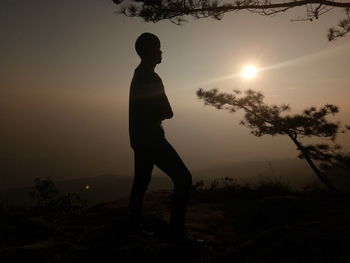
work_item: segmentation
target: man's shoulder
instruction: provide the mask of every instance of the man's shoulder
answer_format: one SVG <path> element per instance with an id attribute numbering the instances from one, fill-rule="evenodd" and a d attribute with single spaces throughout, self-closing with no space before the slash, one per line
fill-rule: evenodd
<path id="1" fill-rule="evenodd" d="M 161 79 L 157 73 L 153 71 L 142 69 L 144 68 L 137 67 L 134 71 L 134 73 L 133 80 L 139 82 L 147 83 L 152 82 L 160 82 L 161 80 Z"/>

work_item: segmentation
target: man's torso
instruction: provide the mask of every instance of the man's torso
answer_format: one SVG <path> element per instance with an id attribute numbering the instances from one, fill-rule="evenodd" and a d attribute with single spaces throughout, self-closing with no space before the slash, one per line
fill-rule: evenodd
<path id="1" fill-rule="evenodd" d="M 130 89 L 129 108 L 129 125 L 130 141 L 133 148 L 144 145 L 151 145 L 164 138 L 164 131 L 161 124 L 163 120 L 172 116 L 172 111 L 168 100 L 165 93 L 163 84 L 161 79 L 152 69 L 141 64 L 135 70 Z"/>

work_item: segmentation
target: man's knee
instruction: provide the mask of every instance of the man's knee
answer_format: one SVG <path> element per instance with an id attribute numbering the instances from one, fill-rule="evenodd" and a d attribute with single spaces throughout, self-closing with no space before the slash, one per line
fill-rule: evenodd
<path id="1" fill-rule="evenodd" d="M 184 171 L 186 172 L 181 173 L 181 176 L 176 176 L 174 180 L 174 186 L 179 189 L 185 190 L 186 191 L 190 189 L 192 185 L 192 176 L 190 172 L 188 171 Z"/>

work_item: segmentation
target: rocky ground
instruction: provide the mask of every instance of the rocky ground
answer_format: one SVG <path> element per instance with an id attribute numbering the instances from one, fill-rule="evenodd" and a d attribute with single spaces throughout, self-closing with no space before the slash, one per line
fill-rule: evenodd
<path id="1" fill-rule="evenodd" d="M 27 208 L 3 206 L 0 219 L 0 263 L 31 262 L 124 262 L 237 262 L 252 262 L 256 263 L 275 262 L 333 262 L 350 262 L 350 197 L 329 194 L 322 190 L 295 193 L 282 189 L 277 190 L 272 188 L 254 190 L 246 188 L 226 188 L 224 189 L 204 189 L 195 192 L 188 210 L 187 230 L 190 236 L 203 240 L 203 244 L 196 247 L 188 247 L 168 244 L 164 241 L 170 205 L 170 193 L 166 191 L 150 192 L 145 199 L 145 223 L 156 235 L 144 237 L 131 234 L 129 227 L 127 213 L 127 200 L 125 199 L 89 207 L 76 214 L 54 215 L 40 215 Z"/>

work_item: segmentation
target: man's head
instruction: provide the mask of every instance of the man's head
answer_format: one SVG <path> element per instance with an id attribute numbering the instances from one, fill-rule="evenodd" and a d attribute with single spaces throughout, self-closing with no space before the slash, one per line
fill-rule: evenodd
<path id="1" fill-rule="evenodd" d="M 135 48 L 138 55 L 140 56 L 141 60 L 155 65 L 161 63 L 162 57 L 162 52 L 160 49 L 160 42 L 159 38 L 155 35 L 150 33 L 142 33 L 137 39 L 135 44 Z"/>

